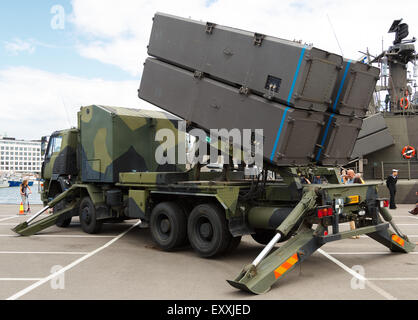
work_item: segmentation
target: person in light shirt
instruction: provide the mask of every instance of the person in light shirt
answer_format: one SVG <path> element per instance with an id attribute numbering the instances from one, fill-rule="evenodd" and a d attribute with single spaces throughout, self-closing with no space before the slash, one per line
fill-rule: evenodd
<path id="1" fill-rule="evenodd" d="M 355 174 L 354 170 L 351 169 L 347 171 L 346 179 L 345 184 L 353 184 L 354 182 Z"/>
<path id="2" fill-rule="evenodd" d="M 24 212 L 30 212 L 30 209 L 28 205 L 28 198 L 31 193 L 32 195 L 32 192 L 29 186 L 28 181 L 29 180 L 23 180 L 22 184 L 20 186 L 20 193 L 22 201 L 24 208 Z"/>

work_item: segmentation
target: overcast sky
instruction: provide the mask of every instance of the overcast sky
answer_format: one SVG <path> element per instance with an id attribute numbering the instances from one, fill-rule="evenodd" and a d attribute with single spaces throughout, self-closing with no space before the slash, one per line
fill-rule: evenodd
<path id="1" fill-rule="evenodd" d="M 294 1 L 286 0 L 138 0 L 61 0 L 49 1 L 16 0 L 0 2 L 0 134 L 27 139 L 37 139 L 54 131 L 76 125 L 76 113 L 81 105 L 99 104 L 141 108 L 152 108 L 149 104 L 139 100 L 137 94 L 151 28 L 153 15 L 158 11 L 262 33 L 287 39 L 313 43 L 316 47 L 341 54 L 333 29 L 337 37 L 344 56 L 348 58 L 357 59 L 362 55 L 357 51 L 369 49 L 372 54 L 380 54 L 383 38 L 386 48 L 393 39 L 393 34 L 386 34 L 393 20 L 402 18 L 409 24 L 410 36 L 418 36 L 418 0 L 347 1 L 305 0 Z"/>

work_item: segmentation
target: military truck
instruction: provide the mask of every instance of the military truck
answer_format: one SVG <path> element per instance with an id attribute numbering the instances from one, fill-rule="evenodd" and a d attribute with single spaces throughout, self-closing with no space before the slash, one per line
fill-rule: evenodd
<path id="1" fill-rule="evenodd" d="M 208 258 L 227 253 L 239 246 L 242 236 L 249 235 L 266 248 L 229 283 L 234 287 L 257 294 L 265 293 L 277 281 L 326 243 L 364 234 L 383 244 L 392 251 L 408 253 L 416 246 L 397 228 L 387 208 L 389 202 L 378 197 L 376 183 L 342 185 L 338 166 L 347 163 L 362 123 L 359 118 L 367 109 L 379 70 L 308 45 L 221 26 L 156 13 L 148 51 L 151 57 L 146 60 L 138 96 L 170 113 L 101 106 L 82 107 L 78 115 L 78 128 L 54 133 L 50 138 L 41 174 L 45 181 L 42 196 L 45 208 L 13 230 L 26 237 L 54 224 L 65 228 L 74 216 L 79 216 L 83 230 L 89 233 L 98 233 L 103 222 L 136 219 L 149 226 L 153 240 L 163 250 L 179 249 L 188 242 L 198 255 Z M 158 129 L 168 129 L 176 133 L 182 132 L 181 120 L 187 120 L 186 132 L 198 127 L 207 133 L 213 128 L 263 130 L 263 169 L 257 177 L 246 178 L 243 166 L 224 165 L 221 172 L 202 171 L 204 164 L 198 163 L 188 170 L 181 164 L 160 165 L 157 149 L 163 145 L 180 157 L 184 152 L 184 134 L 173 134 L 176 138 L 172 144 L 156 139 Z M 355 221 L 356 230 L 340 231 L 340 224 Z M 327 184 L 308 184 L 303 182 L 318 175 Z M 54 208 L 54 214 L 38 221 L 34 220 L 49 208 Z M 210 146 L 221 149 L 216 139 Z M 284 243 L 271 253 L 278 241 Z"/>

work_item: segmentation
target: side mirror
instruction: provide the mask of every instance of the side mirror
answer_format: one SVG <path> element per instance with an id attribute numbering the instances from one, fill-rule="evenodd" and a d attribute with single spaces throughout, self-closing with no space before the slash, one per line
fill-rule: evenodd
<path id="1" fill-rule="evenodd" d="M 49 140 L 49 136 L 45 136 L 41 138 L 41 153 L 42 157 L 44 157 L 46 153 L 47 148 Z"/>

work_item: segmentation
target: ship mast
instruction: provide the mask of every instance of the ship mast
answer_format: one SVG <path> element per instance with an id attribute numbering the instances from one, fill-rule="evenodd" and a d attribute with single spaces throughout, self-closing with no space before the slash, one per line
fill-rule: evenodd
<path id="1" fill-rule="evenodd" d="M 415 113 L 417 109 L 416 102 L 413 95 L 416 91 L 416 82 L 413 78 L 418 76 L 418 67 L 416 62 L 418 54 L 415 50 L 415 37 L 409 40 L 405 39 L 409 34 L 409 26 L 405 23 L 401 23 L 402 19 L 393 21 L 388 33 L 395 33 L 395 39 L 392 46 L 389 47 L 388 50 L 384 50 L 376 57 L 369 64 L 378 63 L 381 67 L 380 85 L 376 86 L 376 92 L 384 91 L 388 91 L 383 108 L 378 105 L 376 112 L 389 112 L 393 114 L 406 114 Z M 414 67 L 413 77 L 408 76 L 408 63 L 412 63 Z M 415 89 L 414 93 L 412 87 Z"/>

